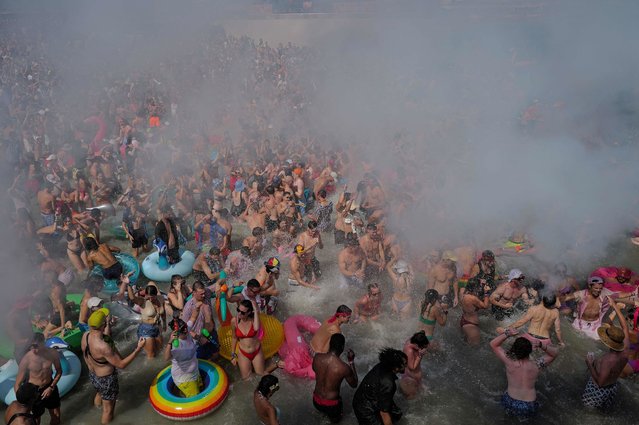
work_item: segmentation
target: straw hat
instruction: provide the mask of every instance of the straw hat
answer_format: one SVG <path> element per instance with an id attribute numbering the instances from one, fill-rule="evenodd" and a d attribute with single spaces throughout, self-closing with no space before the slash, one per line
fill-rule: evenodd
<path id="1" fill-rule="evenodd" d="M 615 326 L 611 326 L 607 324 L 596 329 L 600 339 L 606 346 L 615 351 L 624 351 L 624 333 L 622 329 Z"/>

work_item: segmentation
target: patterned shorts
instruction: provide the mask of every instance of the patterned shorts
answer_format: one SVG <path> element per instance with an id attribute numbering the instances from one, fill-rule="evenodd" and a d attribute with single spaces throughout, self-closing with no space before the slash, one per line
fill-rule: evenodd
<path id="1" fill-rule="evenodd" d="M 91 372 L 89 374 L 90 380 L 95 389 L 100 395 L 103 400 L 112 401 L 116 400 L 119 392 L 119 384 L 117 370 L 113 370 L 115 371 L 111 374 L 106 376 L 100 377 Z"/>

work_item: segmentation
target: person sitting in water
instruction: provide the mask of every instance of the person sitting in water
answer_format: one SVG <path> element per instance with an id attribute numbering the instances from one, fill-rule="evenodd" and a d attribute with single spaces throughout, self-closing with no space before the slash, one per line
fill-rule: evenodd
<path id="1" fill-rule="evenodd" d="M 353 323 L 372 321 L 379 319 L 381 312 L 382 301 L 383 299 L 381 289 L 377 283 L 372 283 L 367 286 L 367 294 L 358 300 L 356 302 L 354 306 L 354 318 Z"/>
<path id="2" fill-rule="evenodd" d="M 525 278 L 520 269 L 512 269 L 509 273 L 507 282 L 500 284 L 490 297 L 490 301 L 492 305 L 492 312 L 496 320 L 501 321 L 510 316 L 514 313 L 514 306 L 516 301 L 520 298 L 528 299 L 526 288 L 523 285 Z"/>
<path id="3" fill-rule="evenodd" d="M 171 369 L 171 376 L 176 386 L 184 397 L 193 397 L 200 393 L 203 385 L 199 369 L 197 355 L 197 346 L 190 334 L 187 323 L 177 317 L 169 322 L 169 326 L 172 331 L 170 339 L 165 348 L 163 357 L 165 361 L 172 360 Z"/>
<path id="4" fill-rule="evenodd" d="M 260 424 L 265 425 L 279 425 L 280 409 L 272 405 L 270 399 L 279 388 L 279 381 L 277 377 L 267 374 L 261 378 L 257 388 L 254 392 L 253 402 Z"/>
<path id="5" fill-rule="evenodd" d="M 341 420 L 343 412 L 343 405 L 340 393 L 341 382 L 345 379 L 352 388 L 356 388 L 358 383 L 358 376 L 354 363 L 355 353 L 349 349 L 347 353 L 347 358 L 348 364 L 339 358 L 344 351 L 345 341 L 345 337 L 341 334 L 333 334 L 330 339 L 328 352 L 316 354 L 313 359 L 312 367 L 315 374 L 315 387 L 313 393 L 313 404 L 316 409 L 327 416 L 332 423 L 336 423 Z"/>
<path id="6" fill-rule="evenodd" d="M 310 257 L 306 253 L 303 245 L 297 244 L 294 249 L 294 255 L 290 261 L 290 276 L 288 280 L 289 287 L 304 286 L 312 289 L 319 290 L 319 286 L 315 285 L 316 280 L 312 270 L 312 265 Z"/>
<path id="7" fill-rule="evenodd" d="M 422 377 L 421 362 L 423 357 L 426 353 L 430 341 L 423 330 L 416 333 L 408 340 L 404 343 L 403 351 L 407 357 L 407 362 L 406 369 L 399 382 L 400 391 L 408 400 L 415 398 L 420 390 L 422 385 Z"/>
<path id="8" fill-rule="evenodd" d="M 429 341 L 433 339 L 435 325 L 438 324 L 443 327 L 446 324 L 448 316 L 448 309 L 441 304 L 439 293 L 434 289 L 428 289 L 425 293 L 424 298 L 421 304 L 419 320 L 421 322 L 420 326 L 429 340 Z"/>
<path id="9" fill-rule="evenodd" d="M 329 344 L 331 335 L 341 333 L 341 325 L 345 324 L 349 322 L 353 311 L 347 305 L 340 305 L 337 309 L 335 314 L 324 321 L 313 337 L 310 342 L 310 347 L 314 353 L 324 353 L 328 352 Z"/>
<path id="10" fill-rule="evenodd" d="M 555 295 L 543 296 L 542 303 L 532 307 L 528 310 L 524 316 L 510 326 L 511 331 L 520 327 L 529 322 L 528 334 L 538 342 L 547 345 L 551 343 L 550 336 L 550 330 L 554 327 L 557 338 L 561 347 L 565 345 L 562 338 L 560 322 L 560 315 L 557 306 L 557 300 Z M 500 333 L 504 331 L 501 327 L 496 330 Z"/>
<path id="11" fill-rule="evenodd" d="M 535 416 L 539 408 L 535 387 L 539 372 L 555 360 L 559 350 L 556 347 L 545 345 L 525 335 L 516 339 L 509 351 L 504 350 L 502 346 L 506 339 L 518 333 L 507 328 L 503 334 L 499 335 L 490 342 L 490 347 L 499 359 L 505 364 L 508 386 L 501 399 L 501 403 L 505 410 L 507 415 L 515 416 L 521 419 L 528 418 Z M 535 361 L 529 358 L 533 348 L 538 348 L 544 351 L 544 356 Z M 535 341 L 535 347 L 531 341 Z"/>
<path id="12" fill-rule="evenodd" d="M 365 272 L 367 264 L 367 260 L 365 252 L 360 246 L 357 237 L 353 232 L 346 235 L 346 246 L 342 249 L 338 255 L 338 266 L 344 280 L 343 285 L 346 286 L 362 286 L 365 276 Z"/>
<path id="13" fill-rule="evenodd" d="M 479 324 L 479 316 L 478 311 L 487 308 L 490 304 L 489 294 L 492 287 L 486 281 L 486 279 L 479 279 L 471 278 L 468 283 L 462 296 L 461 301 L 462 314 L 460 320 L 460 326 L 465 337 L 467 343 L 472 346 L 478 346 L 481 340 L 481 336 Z M 484 281 L 484 288 L 481 287 L 480 281 Z"/>
<path id="14" fill-rule="evenodd" d="M 5 425 L 35 425 L 39 423 L 39 418 L 33 411 L 34 406 L 40 399 L 40 395 L 38 386 L 27 382 L 21 384 L 15 394 L 17 399 L 10 403 L 5 412 Z"/>
<path id="15" fill-rule="evenodd" d="M 102 266 L 102 276 L 107 280 L 120 279 L 123 273 L 123 269 L 122 265 L 115 257 L 112 253 L 119 253 L 121 249 L 104 243 L 99 245 L 93 237 L 86 237 L 84 241 L 84 245 L 87 252 L 87 260 L 90 269 L 95 265 Z"/>
<path id="16" fill-rule="evenodd" d="M 597 329 L 599 340 L 610 350 L 605 354 L 597 359 L 592 351 L 588 353 L 585 360 L 589 371 L 589 378 L 582 396 L 582 402 L 586 407 L 595 408 L 605 411 L 609 410 L 615 402 L 619 386 L 618 380 L 629 359 L 625 351 L 629 346 L 629 335 L 626 321 L 619 308 L 611 297 L 607 296 L 607 303 L 613 307 L 620 321 L 621 328 L 609 324 L 605 324 Z"/>

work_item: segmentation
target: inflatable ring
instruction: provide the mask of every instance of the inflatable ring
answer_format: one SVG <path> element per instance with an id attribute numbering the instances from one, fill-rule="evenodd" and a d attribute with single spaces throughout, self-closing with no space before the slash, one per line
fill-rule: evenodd
<path id="1" fill-rule="evenodd" d="M 260 313 L 260 324 L 263 331 L 261 346 L 265 359 L 268 359 L 277 353 L 284 341 L 284 329 L 282 323 L 274 317 Z M 229 361 L 231 358 L 232 326 L 221 326 L 218 331 L 218 335 L 220 346 L 220 355 Z"/>
<path id="2" fill-rule="evenodd" d="M 125 253 L 117 253 L 113 255 L 122 265 L 124 274 L 134 272 L 129 278 L 131 286 L 136 283 L 140 274 L 140 266 L 136 258 L 129 254 Z M 116 279 L 104 279 L 104 283 L 103 292 L 111 294 L 115 293 L 119 291 L 118 282 Z M 102 267 L 98 265 L 92 269 L 91 275 L 102 277 Z"/>
<path id="3" fill-rule="evenodd" d="M 174 395 L 172 391 L 175 387 L 171 375 L 171 366 L 164 368 L 155 378 L 149 390 L 149 399 L 155 411 L 162 416 L 171 420 L 182 421 L 193 420 L 204 416 L 214 411 L 227 397 L 229 389 L 229 381 L 226 372 L 217 364 L 204 360 L 199 360 L 199 369 L 204 385 L 204 390 L 194 397 L 185 398 Z"/>
<path id="4" fill-rule="evenodd" d="M 191 251 L 186 250 L 181 253 L 181 261 L 175 264 L 171 264 L 167 269 L 161 270 L 158 265 L 159 255 L 157 251 L 147 256 L 142 263 L 142 271 L 147 278 L 156 282 L 170 282 L 172 275 L 180 275 L 183 277 L 189 276 L 192 272 L 196 257 Z"/>

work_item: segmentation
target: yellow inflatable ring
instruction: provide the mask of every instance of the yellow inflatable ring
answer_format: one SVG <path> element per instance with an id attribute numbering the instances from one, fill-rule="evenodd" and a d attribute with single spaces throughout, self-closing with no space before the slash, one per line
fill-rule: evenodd
<path id="1" fill-rule="evenodd" d="M 177 396 L 171 391 L 175 386 L 171 377 L 171 366 L 164 368 L 155 378 L 149 390 L 149 399 L 155 411 L 162 416 L 172 420 L 181 421 L 193 420 L 204 416 L 214 411 L 227 397 L 229 389 L 229 381 L 226 372 L 217 364 L 204 360 L 198 360 L 200 373 L 204 387 L 203 391 L 193 397 L 186 398 Z"/>
<path id="2" fill-rule="evenodd" d="M 267 359 L 276 354 L 284 341 L 284 330 L 281 322 L 272 316 L 260 313 L 260 324 L 263 330 L 263 335 L 261 345 L 264 356 Z M 232 326 L 222 326 L 218 331 L 218 335 L 220 346 L 220 355 L 229 361 L 231 358 Z"/>

